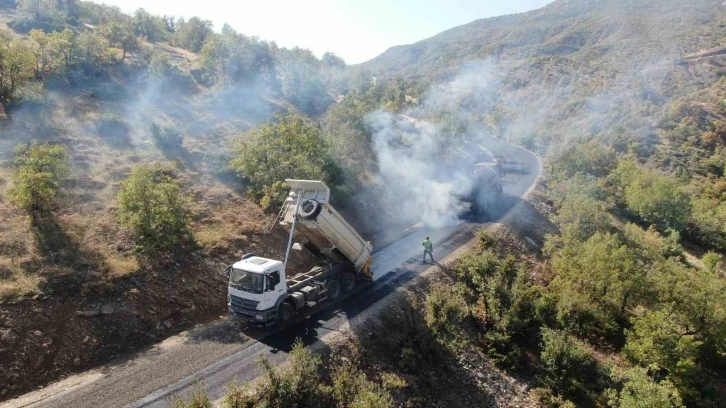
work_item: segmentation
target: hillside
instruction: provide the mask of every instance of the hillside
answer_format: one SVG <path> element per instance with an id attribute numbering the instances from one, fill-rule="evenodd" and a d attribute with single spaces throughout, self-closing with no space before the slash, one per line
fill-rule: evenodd
<path id="1" fill-rule="evenodd" d="M 20 68 L 12 91 L 6 75 L 2 78 L 0 104 L 6 114 L 0 122 L 0 304 L 0 360 L 4 361 L 0 376 L 0 400 L 73 372 L 94 366 L 157 341 L 199 323 L 215 319 L 226 312 L 226 285 L 218 271 L 248 251 L 280 259 L 286 245 L 285 234 L 277 229 L 267 232 L 275 216 L 246 194 L 246 185 L 228 165 L 235 139 L 279 113 L 307 108 L 308 97 L 281 91 L 280 85 L 252 78 L 252 71 L 245 71 L 245 80 L 214 76 L 232 74 L 221 59 L 202 55 L 173 42 L 168 31 L 157 31 L 167 37 L 152 41 L 150 35 L 128 34 L 122 42 L 114 43 L 115 35 L 134 19 L 113 8 L 75 2 L 82 12 L 46 9 L 48 16 L 32 17 L 19 10 L 0 10 L 2 25 L 0 47 L 0 69 L 17 62 Z M 144 247 L 141 237 L 119 221 L 121 187 L 136 168 L 150 168 L 160 178 L 179 188 L 191 239 L 178 248 Z M 11 198 L 18 174 L 18 146 L 61 146 L 67 153 L 68 175 L 57 182 L 50 205 L 24 207 Z M 293 270 L 308 268 L 316 262 L 311 256 L 293 252 L 291 263 Z M 229 29 L 221 36 L 231 43 L 249 39 Z M 258 47 L 269 52 L 267 44 L 251 41 L 238 46 Z M 143 14 L 137 19 L 157 24 L 162 18 Z M 309 51 L 297 49 L 299 59 L 313 56 Z M 282 55 L 289 50 L 276 50 L 278 60 Z M 325 104 L 326 97 L 317 98 L 317 104 Z"/>
<path id="2" fill-rule="evenodd" d="M 477 20 L 465 25 L 453 28 L 413 44 L 393 47 L 377 57 L 354 67 L 377 74 L 410 77 L 432 80 L 454 72 L 468 60 L 492 58 L 498 61 L 516 61 L 532 65 L 551 59 L 558 61 L 560 67 L 579 73 L 605 68 L 616 72 L 643 67 L 648 64 L 676 59 L 683 54 L 718 45 L 723 30 L 720 24 L 724 11 L 721 1 L 698 0 L 687 3 L 669 0 L 654 1 L 596 0 L 558 0 L 540 9 L 520 14 Z"/>

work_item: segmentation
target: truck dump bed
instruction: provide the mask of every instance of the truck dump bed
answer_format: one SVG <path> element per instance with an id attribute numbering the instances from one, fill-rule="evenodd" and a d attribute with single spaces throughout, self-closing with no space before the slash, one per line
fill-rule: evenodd
<path id="1" fill-rule="evenodd" d="M 280 224 L 289 231 L 291 227 L 296 210 L 296 202 L 303 206 L 309 199 L 317 202 L 320 207 L 318 215 L 306 217 L 299 215 L 295 231 L 295 237 L 303 236 L 309 244 L 311 244 L 323 255 L 334 261 L 342 261 L 341 256 L 352 263 L 358 272 L 366 272 L 370 264 L 370 257 L 372 250 L 372 245 L 364 240 L 343 218 L 329 203 L 330 190 L 322 181 L 298 180 L 287 179 L 286 183 L 292 188 L 285 204 L 284 217 Z"/>

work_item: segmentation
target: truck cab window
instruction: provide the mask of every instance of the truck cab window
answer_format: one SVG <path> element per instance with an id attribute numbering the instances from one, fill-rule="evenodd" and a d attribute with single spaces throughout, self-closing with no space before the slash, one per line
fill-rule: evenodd
<path id="1" fill-rule="evenodd" d="M 280 275 L 279 271 L 274 271 L 267 276 L 269 277 L 268 284 L 268 290 L 274 290 L 276 286 L 280 283 Z"/>

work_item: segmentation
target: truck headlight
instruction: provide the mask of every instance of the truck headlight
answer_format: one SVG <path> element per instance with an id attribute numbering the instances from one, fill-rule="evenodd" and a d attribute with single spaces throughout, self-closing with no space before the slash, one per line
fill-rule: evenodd
<path id="1" fill-rule="evenodd" d="M 264 320 L 264 316 L 261 314 L 256 314 L 255 317 L 256 320 Z"/>

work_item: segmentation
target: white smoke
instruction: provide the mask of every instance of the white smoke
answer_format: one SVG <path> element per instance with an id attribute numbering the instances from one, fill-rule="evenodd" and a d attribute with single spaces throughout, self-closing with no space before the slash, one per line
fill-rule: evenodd
<path id="1" fill-rule="evenodd" d="M 467 204 L 462 203 L 461 196 L 467 194 L 474 186 L 473 172 L 476 163 L 493 160 L 482 147 L 485 136 L 491 136 L 487 127 L 482 125 L 484 115 L 490 112 L 496 93 L 497 83 L 495 79 L 493 65 L 487 62 L 478 62 L 467 65 L 453 80 L 432 87 L 421 106 L 400 114 L 380 111 L 367 115 L 367 123 L 373 134 L 372 143 L 378 166 L 377 184 L 384 187 L 375 192 L 387 196 L 379 198 L 388 204 L 392 217 L 421 222 L 433 227 L 439 227 L 458 222 Z M 437 123 L 427 120 L 429 118 L 443 119 Z"/>

